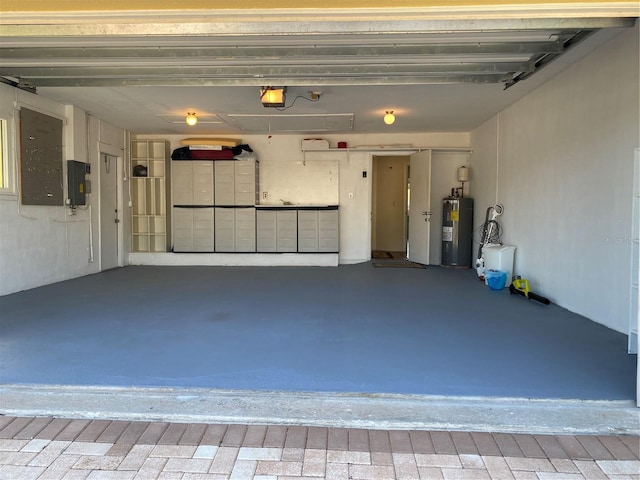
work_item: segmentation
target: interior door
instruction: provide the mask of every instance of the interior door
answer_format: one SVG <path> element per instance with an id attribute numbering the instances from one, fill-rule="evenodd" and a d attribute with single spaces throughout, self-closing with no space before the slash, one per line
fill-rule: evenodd
<path id="1" fill-rule="evenodd" d="M 425 265 L 429 263 L 429 247 L 431 212 L 430 190 L 431 182 L 431 151 L 427 150 L 415 154 L 410 157 L 409 185 L 410 190 L 409 201 L 409 236 L 407 258 L 411 261 Z"/>
<path id="2" fill-rule="evenodd" d="M 119 213 L 117 207 L 117 157 L 102 153 L 100 155 L 100 240 L 100 259 L 101 270 L 105 270 L 118 267 L 118 239 Z"/>

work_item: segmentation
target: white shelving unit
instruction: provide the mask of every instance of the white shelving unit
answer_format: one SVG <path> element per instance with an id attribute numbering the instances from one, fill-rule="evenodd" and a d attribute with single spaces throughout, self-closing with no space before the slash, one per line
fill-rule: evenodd
<path id="1" fill-rule="evenodd" d="M 638 326 L 640 322 L 640 299 L 639 295 L 640 273 L 640 171 L 640 149 L 636 149 L 634 161 L 634 174 L 632 200 L 632 224 L 631 247 L 631 277 L 629 331 L 628 336 L 628 349 L 629 353 L 638 354 Z"/>
<path id="2" fill-rule="evenodd" d="M 163 140 L 131 140 L 131 169 L 132 221 L 132 252 L 166 252 L 169 245 L 169 224 L 167 201 L 167 191 L 169 144 Z M 146 169 L 146 175 L 134 173 Z"/>

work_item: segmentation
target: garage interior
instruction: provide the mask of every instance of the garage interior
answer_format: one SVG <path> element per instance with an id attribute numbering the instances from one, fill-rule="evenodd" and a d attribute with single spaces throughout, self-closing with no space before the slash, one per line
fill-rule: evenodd
<path id="1" fill-rule="evenodd" d="M 468 11 L 455 7 L 290 8 L 137 12 L 133 10 L 43 12 L 8 2 L 0 20 L 0 90 L 3 139 L 0 243 L 2 330 L 0 382 L 5 399 L 19 403 L 31 394 L 24 387 L 155 388 L 340 395 L 475 398 L 480 403 L 503 398 L 598 402 L 626 412 L 637 402 L 638 248 L 637 233 L 640 130 L 637 6 L 630 2 L 544 6 L 538 2 L 503 9 L 480 3 Z M 173 253 L 168 219 L 166 251 L 136 252 L 132 206 L 132 141 L 166 142 L 172 152 L 185 137 L 235 139 L 250 146 L 260 159 L 260 197 L 264 205 L 338 205 L 340 218 L 339 251 L 326 255 Z M 473 269 L 441 268 L 441 202 L 458 183 L 455 173 L 461 165 L 472 171 L 463 195 L 474 198 L 473 256 L 488 206 L 504 205 L 502 243 L 516 245 L 515 270 L 553 303 L 546 306 L 484 286 Z M 62 120 L 61 188 L 68 195 L 67 159 L 91 164 L 87 206 L 27 205 L 22 200 L 20 113 L 23 108 Z M 375 159 L 396 159 L 403 172 L 413 155 L 428 159 L 427 222 L 422 209 L 400 206 L 410 258 L 427 268 L 376 268 L 370 252 L 387 246 L 375 244 L 385 231 L 374 223 Z M 260 88 L 286 85 L 284 109 L 262 107 Z M 301 151 L 301 141 L 312 137 L 329 141 L 330 149 Z M 199 122 L 191 128 L 183 120 L 188 112 L 196 112 Z M 392 110 L 396 118 L 390 126 L 382 118 Z M 105 213 L 117 209 L 116 223 Z"/>

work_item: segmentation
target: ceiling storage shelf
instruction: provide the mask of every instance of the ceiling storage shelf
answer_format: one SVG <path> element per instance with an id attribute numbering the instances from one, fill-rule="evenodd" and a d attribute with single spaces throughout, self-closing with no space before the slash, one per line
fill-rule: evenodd
<path id="1" fill-rule="evenodd" d="M 430 151 L 436 153 L 442 153 L 446 152 L 455 153 L 462 153 L 473 154 L 473 149 L 466 147 L 423 147 L 393 146 L 382 146 L 339 148 L 311 149 L 303 149 L 303 165 L 306 165 L 307 157 L 307 153 L 329 153 L 342 152 L 346 153 L 346 158 L 349 162 L 351 152 L 357 152 L 372 153 L 380 155 L 385 154 L 393 155 L 398 154 L 410 155 L 424 151 Z"/>

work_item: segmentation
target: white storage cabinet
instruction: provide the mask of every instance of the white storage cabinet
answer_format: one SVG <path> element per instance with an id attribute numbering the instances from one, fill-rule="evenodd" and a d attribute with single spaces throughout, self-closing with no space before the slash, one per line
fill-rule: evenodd
<path id="1" fill-rule="evenodd" d="M 257 209 L 256 214 L 256 251 L 266 253 L 275 252 L 280 253 L 297 252 L 297 211 L 294 209 Z"/>
<path id="2" fill-rule="evenodd" d="M 227 161 L 215 161 L 215 206 L 254 206 L 259 202 L 258 195 L 259 162 L 252 160 L 243 160 Z"/>
<path id="3" fill-rule="evenodd" d="M 214 252 L 214 207 L 192 207 L 186 208 L 178 207 L 174 207 L 173 212 L 173 233 L 174 243 L 173 248 L 174 252 Z"/>
<path id="4" fill-rule="evenodd" d="M 298 211 L 298 252 L 305 253 L 310 253 L 315 252 L 324 253 L 339 252 L 339 222 L 337 209 L 302 209 Z"/>
<path id="5" fill-rule="evenodd" d="M 214 206 L 214 199 L 213 162 L 209 161 L 172 161 L 172 202 L 174 206 Z"/>
<path id="6" fill-rule="evenodd" d="M 214 231 L 214 172 L 213 161 L 172 161 L 173 239 L 173 252 L 213 252 L 215 236 Z"/>
<path id="7" fill-rule="evenodd" d="M 223 253 L 240 252 L 256 252 L 256 211 L 255 207 L 215 207 L 215 251 Z"/>

